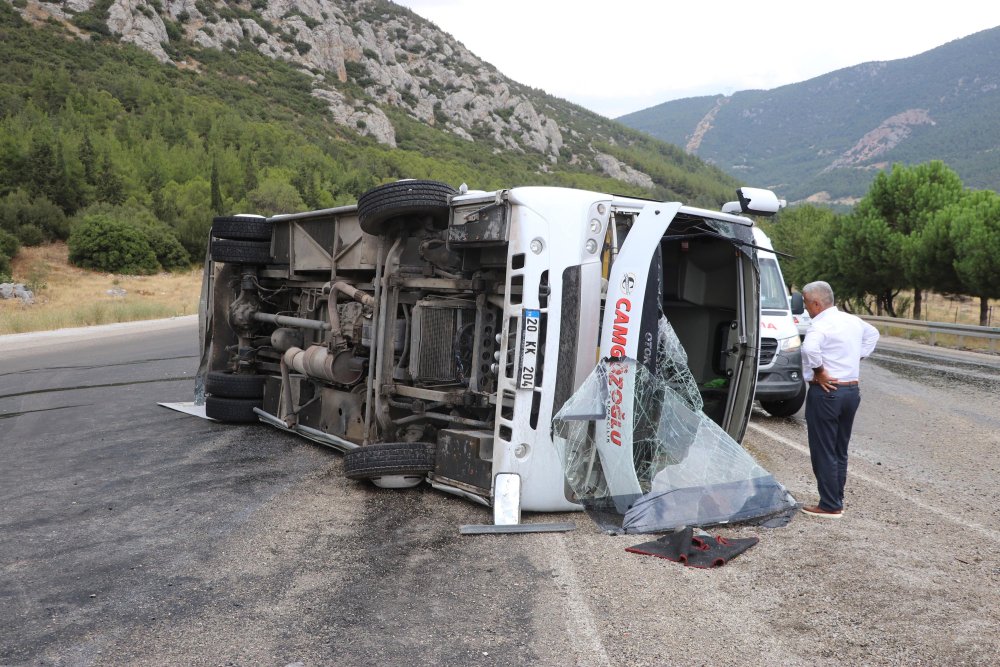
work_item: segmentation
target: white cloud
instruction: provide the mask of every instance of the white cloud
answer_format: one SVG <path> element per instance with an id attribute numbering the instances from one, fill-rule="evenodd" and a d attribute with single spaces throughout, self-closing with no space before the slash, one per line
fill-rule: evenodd
<path id="1" fill-rule="evenodd" d="M 805 80 L 841 68 L 875 60 L 890 60 L 912 56 L 975 32 L 1000 25 L 1000 4 L 953 0 L 930 11 L 918 3 L 850 0 L 823 3 L 783 0 L 754 3 L 719 0 L 710 3 L 669 0 L 500 0 L 395 0 L 433 22 L 512 79 L 569 100 L 612 118 L 673 99 L 759 88 L 768 89 Z"/>

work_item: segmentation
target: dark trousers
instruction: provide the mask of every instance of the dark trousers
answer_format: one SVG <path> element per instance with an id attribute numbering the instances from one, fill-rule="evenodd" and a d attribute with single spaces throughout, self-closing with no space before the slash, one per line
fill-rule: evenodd
<path id="1" fill-rule="evenodd" d="M 860 403 L 860 391 L 857 385 L 841 386 L 827 393 L 819 385 L 809 385 L 806 404 L 806 415 L 810 453 L 813 471 L 817 481 L 819 496 L 819 507 L 828 510 L 839 510 L 843 508 L 843 496 L 847 477 L 848 449 L 854 418 Z"/>

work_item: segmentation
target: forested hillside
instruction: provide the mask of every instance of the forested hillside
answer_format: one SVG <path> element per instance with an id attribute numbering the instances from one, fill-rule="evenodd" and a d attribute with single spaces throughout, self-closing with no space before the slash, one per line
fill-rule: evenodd
<path id="1" fill-rule="evenodd" d="M 0 205 L 0 274 L 12 247 L 64 237 L 87 215 L 138 226 L 164 267 L 202 257 L 212 215 L 236 212 L 270 214 L 344 204 L 380 182 L 398 178 L 429 178 L 486 189 L 528 184 L 555 184 L 684 201 L 714 207 L 732 197 L 736 182 L 693 156 L 571 104 L 511 82 L 411 12 L 383 0 L 313 3 L 291 12 L 286 3 L 186 2 L 80 2 L 57 4 L 0 0 Z M 335 25 L 359 41 L 356 49 L 308 59 L 330 47 L 321 28 Z M 430 42 L 449 58 L 427 60 Z M 262 37 L 250 25 L 272 29 Z M 443 62 L 457 69 L 445 85 L 448 72 Z M 285 20 L 264 18 L 282 11 Z"/>
<path id="2" fill-rule="evenodd" d="M 909 167 L 898 164 L 876 175 L 867 193 L 849 214 L 839 214 L 826 207 L 805 204 L 786 209 L 770 221 L 759 221 L 779 250 L 791 255 L 782 259 L 784 279 L 799 287 L 818 278 L 829 282 L 834 288 L 839 306 L 860 312 L 922 319 L 922 298 L 926 291 L 979 297 L 979 323 L 984 326 L 991 324 L 991 299 L 1000 299 L 1000 195 L 992 190 L 967 188 L 956 173 L 938 160 Z M 903 291 L 912 292 L 912 298 L 897 299 Z"/>
<path id="3" fill-rule="evenodd" d="M 768 91 L 750 90 L 727 96 L 698 97 L 669 102 L 621 117 L 623 123 L 681 147 L 747 182 L 774 188 L 791 201 L 811 200 L 820 203 L 853 204 L 864 195 L 877 172 L 897 163 L 912 165 L 939 159 L 958 173 L 967 187 L 1000 190 L 1000 41 L 1000 27 L 959 39 L 914 57 L 886 62 L 869 62 Z"/>

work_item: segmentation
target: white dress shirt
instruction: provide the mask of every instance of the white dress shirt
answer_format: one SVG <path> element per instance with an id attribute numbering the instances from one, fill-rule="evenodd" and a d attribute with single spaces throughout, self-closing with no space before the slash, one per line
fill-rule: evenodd
<path id="1" fill-rule="evenodd" d="M 809 382 L 814 377 L 813 369 L 822 366 L 830 377 L 842 382 L 859 380 L 860 370 L 860 360 L 869 356 L 874 350 L 880 335 L 876 328 L 858 317 L 841 311 L 834 306 L 826 309 L 813 318 L 801 347 L 804 379 Z"/>

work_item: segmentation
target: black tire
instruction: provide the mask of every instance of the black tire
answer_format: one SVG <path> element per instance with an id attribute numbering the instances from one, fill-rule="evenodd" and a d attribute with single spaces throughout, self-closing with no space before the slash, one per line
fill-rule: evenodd
<path id="1" fill-rule="evenodd" d="M 263 395 L 263 389 L 267 377 L 262 375 L 235 374 L 230 371 L 210 371 L 207 375 L 205 385 L 205 392 L 212 396 L 230 398 L 251 398 L 260 400 Z"/>
<path id="2" fill-rule="evenodd" d="M 267 218 L 256 216 L 218 216 L 213 219 L 211 235 L 216 238 L 238 240 L 271 241 L 272 224 Z"/>
<path id="3" fill-rule="evenodd" d="M 343 464 L 345 476 L 350 479 L 365 480 L 388 475 L 425 475 L 433 470 L 435 459 L 435 446 L 431 443 L 416 442 L 418 443 L 402 442 L 398 443 L 376 443 L 349 451 L 344 456 Z"/>
<path id="4" fill-rule="evenodd" d="M 807 386 L 803 383 L 798 394 L 794 398 L 774 401 L 761 401 L 761 407 L 773 417 L 788 417 L 797 413 L 801 408 L 805 401 L 807 393 Z"/>
<path id="5" fill-rule="evenodd" d="M 211 256 L 213 261 L 217 262 L 256 265 L 271 263 L 270 242 L 224 239 L 211 239 Z"/>
<path id="6" fill-rule="evenodd" d="M 395 226 L 421 225 L 428 220 L 436 229 L 445 229 L 448 223 L 449 207 L 449 198 L 457 193 L 456 189 L 445 183 L 429 180 L 404 180 L 375 187 L 362 195 L 358 201 L 359 224 L 364 232 L 374 235 L 381 235 Z"/>
<path id="7" fill-rule="evenodd" d="M 258 398 L 252 399 L 219 397 L 208 395 L 206 399 L 205 408 L 206 416 L 221 422 L 232 423 L 253 423 L 259 421 L 258 416 L 252 409 L 257 408 L 262 408 L 262 399 Z"/>

